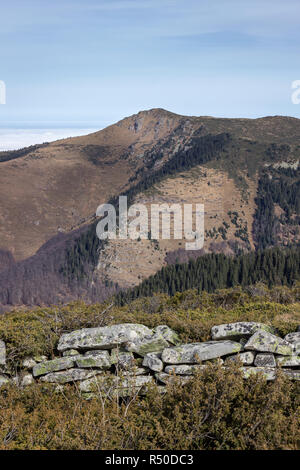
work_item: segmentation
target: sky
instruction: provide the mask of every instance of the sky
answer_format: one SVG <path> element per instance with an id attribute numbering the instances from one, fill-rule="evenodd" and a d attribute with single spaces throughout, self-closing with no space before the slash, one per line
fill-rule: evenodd
<path id="1" fill-rule="evenodd" d="M 30 129 L 42 129 L 46 133 L 51 129 L 66 129 L 78 134 L 87 129 L 99 129 L 141 110 L 159 107 L 184 115 L 210 115 L 218 117 L 258 117 L 268 115 L 287 115 L 300 117 L 300 105 L 291 103 L 292 82 L 300 79 L 299 57 L 300 53 L 300 0 L 204 0 L 53 0 L 47 2 L 42 0 L 0 0 L 0 79 L 6 84 L 6 104 L 0 104 L 0 129 L 21 129 L 23 133 L 30 133 Z"/>

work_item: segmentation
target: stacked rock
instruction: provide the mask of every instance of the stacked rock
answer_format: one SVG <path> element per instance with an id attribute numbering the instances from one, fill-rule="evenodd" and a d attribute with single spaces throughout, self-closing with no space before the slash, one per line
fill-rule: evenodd
<path id="1" fill-rule="evenodd" d="M 273 328 L 265 324 L 254 322 L 238 322 L 214 326 L 211 331 L 211 341 L 185 344 L 181 344 L 178 335 L 165 324 L 152 329 L 140 324 L 128 323 L 96 328 L 86 328 L 62 335 L 57 346 L 60 357 L 50 360 L 43 357 L 26 358 L 23 362 L 23 370 L 18 378 L 13 379 L 17 385 L 26 386 L 37 380 L 62 385 L 77 382 L 80 390 L 87 397 L 97 393 L 113 396 L 127 396 L 136 393 L 143 393 L 152 382 L 163 386 L 178 376 L 183 383 L 191 379 L 195 372 L 203 370 L 210 361 L 219 361 L 224 368 L 232 361 L 240 360 L 242 373 L 246 378 L 261 371 L 266 380 L 275 380 L 279 366 L 287 377 L 293 380 L 300 380 L 300 332 L 291 333 L 282 338 L 276 335 Z M 0 340 L 0 365 L 3 369 L 6 365 L 5 344 Z M 10 380 L 7 374 L 0 373 L 0 386 Z"/>

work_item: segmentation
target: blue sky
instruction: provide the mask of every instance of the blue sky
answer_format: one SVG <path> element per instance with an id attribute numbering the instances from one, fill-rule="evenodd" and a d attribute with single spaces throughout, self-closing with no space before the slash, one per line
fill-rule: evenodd
<path id="1" fill-rule="evenodd" d="M 0 52 L 0 79 L 5 81 L 7 89 L 7 104 L 0 106 L 0 127 L 40 128 L 59 127 L 99 128 L 144 109 L 160 107 L 182 114 L 234 117 L 253 117 L 279 114 L 300 117 L 300 106 L 291 103 L 291 82 L 300 78 L 299 58 L 300 54 L 300 0 L 217 0 L 211 1 L 191 0 L 19 0 L 1 1 Z"/>

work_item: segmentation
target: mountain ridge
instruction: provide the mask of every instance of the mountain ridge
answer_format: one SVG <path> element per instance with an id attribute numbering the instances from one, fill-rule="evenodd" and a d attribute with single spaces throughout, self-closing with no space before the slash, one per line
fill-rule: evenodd
<path id="1" fill-rule="evenodd" d="M 300 119 L 277 116 L 251 119 L 182 116 L 159 108 L 140 112 L 92 134 L 66 139 L 21 151 L 13 158 L 0 162 L 0 194 L 1 198 L 0 225 L 0 249 L 4 253 L 0 260 L 2 304 L 15 297 L 15 303 L 49 302 L 53 288 L 61 291 L 61 300 L 84 293 L 85 289 L 93 290 L 95 299 L 101 290 L 112 292 L 119 287 L 132 287 L 161 268 L 181 250 L 181 243 L 159 241 L 158 246 L 150 241 L 120 243 L 111 241 L 100 248 L 95 237 L 95 210 L 100 203 L 113 201 L 121 194 L 128 194 L 131 201 L 143 201 L 146 205 L 175 199 L 179 202 L 203 202 L 207 208 L 205 242 L 204 252 L 224 252 L 228 254 L 241 250 L 295 243 L 299 241 L 299 204 Z M 35 293 L 34 281 L 40 276 L 47 285 L 44 297 Z M 76 287 L 72 294 L 72 282 Z M 12 281 L 18 279 L 17 285 Z"/>

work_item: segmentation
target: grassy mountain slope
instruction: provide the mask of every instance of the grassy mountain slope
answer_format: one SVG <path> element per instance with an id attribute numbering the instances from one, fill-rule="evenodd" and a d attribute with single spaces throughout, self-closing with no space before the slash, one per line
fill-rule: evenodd
<path id="1" fill-rule="evenodd" d="M 173 260 L 180 259 L 185 262 L 184 240 L 110 241 L 100 245 L 95 233 L 94 211 L 100 203 L 110 201 L 116 203 L 120 194 L 127 194 L 130 202 L 142 202 L 146 204 L 166 202 L 202 202 L 205 206 L 205 244 L 199 255 L 211 252 L 233 254 L 241 250 L 299 243 L 299 192 L 300 120 L 279 116 L 256 119 L 220 119 L 208 117 L 184 117 L 159 109 L 141 112 L 103 130 L 87 136 L 66 139 L 21 152 L 0 154 L 0 186 L 1 202 L 0 249 L 6 253 L 8 249 L 17 261 L 17 265 L 5 256 L 0 257 L 0 304 L 5 305 L 47 303 L 52 299 L 62 301 L 84 295 L 87 300 L 100 298 L 123 287 L 135 286 Z"/>

